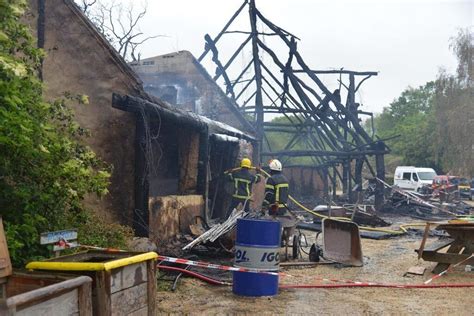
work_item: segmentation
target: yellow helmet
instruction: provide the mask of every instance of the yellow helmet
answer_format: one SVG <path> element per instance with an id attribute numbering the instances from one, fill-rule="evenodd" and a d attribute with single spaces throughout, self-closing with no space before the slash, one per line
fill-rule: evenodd
<path id="1" fill-rule="evenodd" d="M 240 167 L 243 168 L 251 168 L 252 162 L 251 164 L 251 160 L 247 158 L 243 158 L 241 161 L 241 163 Z"/>

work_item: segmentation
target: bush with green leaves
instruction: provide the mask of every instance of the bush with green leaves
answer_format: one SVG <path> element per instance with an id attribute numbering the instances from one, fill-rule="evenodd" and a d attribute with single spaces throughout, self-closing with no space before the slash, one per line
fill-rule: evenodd
<path id="1" fill-rule="evenodd" d="M 124 246 L 128 230 L 120 226 L 107 226 L 94 215 L 83 208 L 82 201 L 86 195 L 95 194 L 102 196 L 107 194 L 111 167 L 98 158 L 93 151 L 81 142 L 82 138 L 87 137 L 87 131 L 81 128 L 74 120 L 72 111 L 66 106 L 68 102 L 88 103 L 86 97 L 70 95 L 52 102 L 46 102 L 42 96 L 43 86 L 38 77 L 43 52 L 36 48 L 29 29 L 21 23 L 21 18 L 26 9 L 26 2 L 21 0 L 0 0 L 0 214 L 3 218 L 11 258 L 14 266 L 21 266 L 27 260 L 48 256 L 48 250 L 39 244 L 39 234 L 43 232 L 76 227 L 85 232 L 86 241 L 95 242 L 101 246 Z M 114 233 L 107 232 L 114 228 Z"/>
<path id="2" fill-rule="evenodd" d="M 450 74 L 445 71 L 440 71 L 436 79 L 417 88 L 408 88 L 376 117 L 374 121 L 377 135 L 382 138 L 388 138 L 399 135 L 399 137 L 386 141 L 393 151 L 387 158 L 387 161 L 394 161 L 386 168 L 390 173 L 398 164 L 414 165 L 422 167 L 434 167 L 438 172 L 469 177 L 474 177 L 474 141 L 471 135 L 474 107 L 474 34 L 472 29 L 461 29 L 456 36 L 452 38 L 450 46 L 458 60 L 457 74 Z"/>

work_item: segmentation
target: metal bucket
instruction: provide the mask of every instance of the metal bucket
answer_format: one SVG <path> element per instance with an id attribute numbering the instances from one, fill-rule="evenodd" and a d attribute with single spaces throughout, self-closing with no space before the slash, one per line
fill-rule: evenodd
<path id="1" fill-rule="evenodd" d="M 280 235 L 281 227 L 278 221 L 247 219 L 237 219 L 237 234 L 235 248 L 235 257 L 234 266 L 239 267 L 255 269 L 266 271 L 273 271 L 277 272 L 279 268 Z M 243 272 L 233 272 L 233 293 L 242 296 L 251 296 L 255 297 L 262 296 L 272 296 L 278 294 L 278 275 L 272 275 L 259 273 Z"/>

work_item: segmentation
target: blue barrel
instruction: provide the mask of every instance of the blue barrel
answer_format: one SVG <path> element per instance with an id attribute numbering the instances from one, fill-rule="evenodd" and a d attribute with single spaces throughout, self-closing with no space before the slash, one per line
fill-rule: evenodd
<path id="1" fill-rule="evenodd" d="M 279 268 L 280 234 L 281 229 L 278 221 L 248 219 L 237 219 L 237 232 L 235 248 L 235 255 L 234 266 L 239 267 L 256 269 L 264 271 L 271 271 L 278 272 Z M 244 272 L 233 272 L 233 293 L 242 296 L 272 296 L 278 294 L 278 275 Z"/>

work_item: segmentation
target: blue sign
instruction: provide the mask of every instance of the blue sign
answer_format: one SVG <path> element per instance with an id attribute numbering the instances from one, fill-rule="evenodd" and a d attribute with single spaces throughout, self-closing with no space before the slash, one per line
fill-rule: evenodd
<path id="1" fill-rule="evenodd" d="M 62 240 L 66 241 L 70 241 L 75 240 L 78 238 L 77 229 L 73 229 L 69 230 L 66 230 L 50 232 L 42 233 L 40 236 L 40 244 L 44 245 L 49 244 L 53 244 L 57 243 Z"/>

